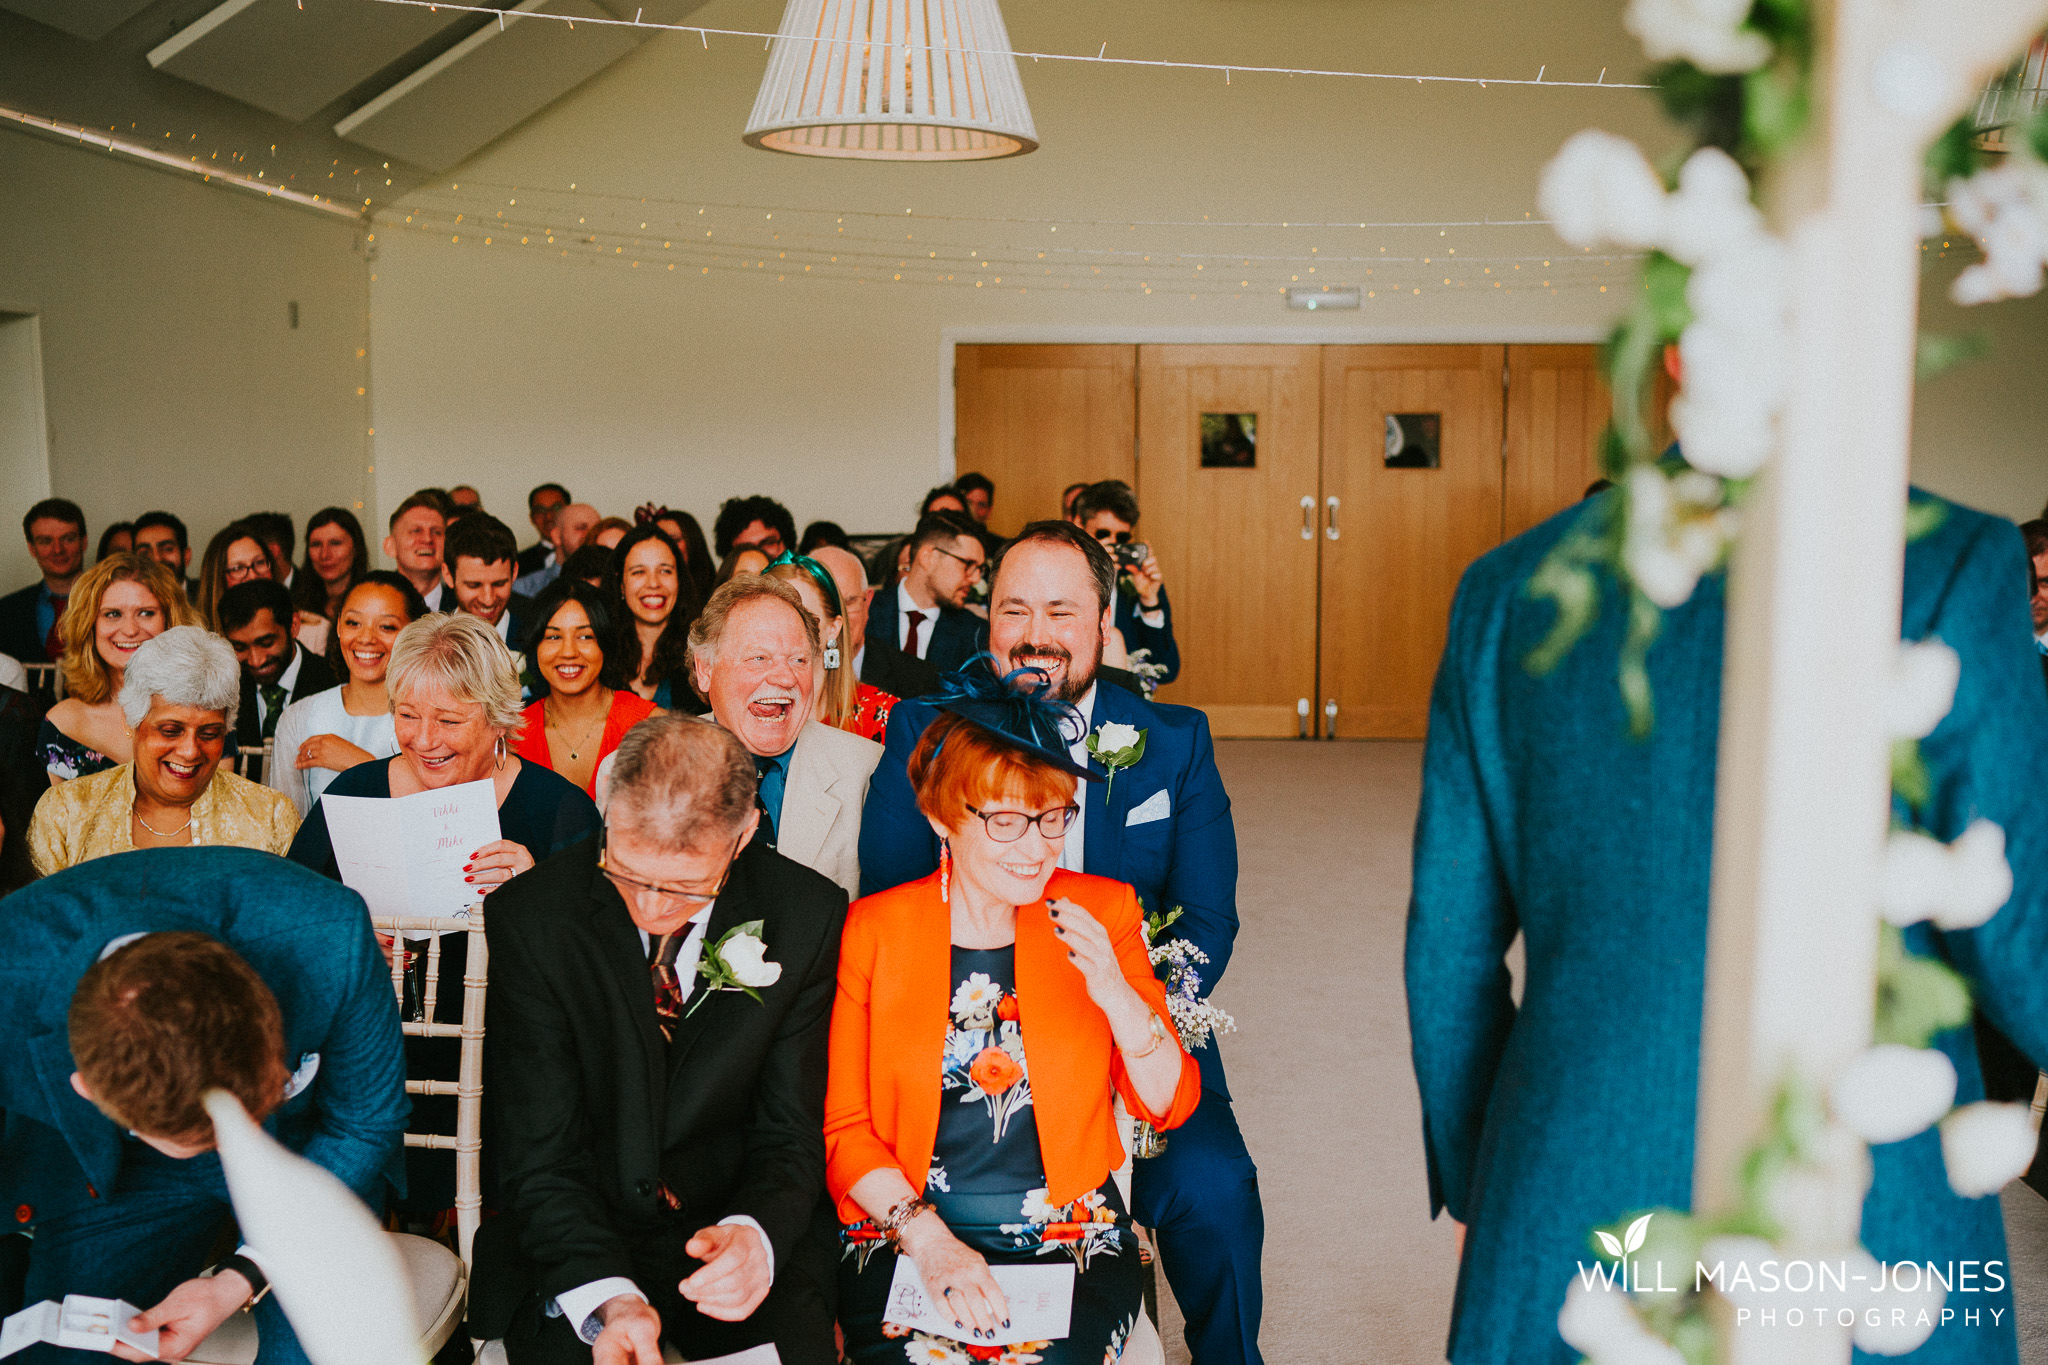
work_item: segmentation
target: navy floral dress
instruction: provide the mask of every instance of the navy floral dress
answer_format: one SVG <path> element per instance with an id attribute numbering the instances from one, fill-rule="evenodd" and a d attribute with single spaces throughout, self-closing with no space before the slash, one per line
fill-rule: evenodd
<path id="1" fill-rule="evenodd" d="M 1135 1234 L 1113 1181 L 1065 1206 L 1050 1205 L 1015 989 L 1014 948 L 974 949 L 955 947 L 951 950 L 953 989 L 942 1059 L 940 1120 L 924 1194 L 956 1237 L 994 1264 L 1036 1264 L 1055 1257 L 1069 1257 L 1077 1270 L 1069 1335 L 1063 1339 L 996 1346 L 964 1342 L 885 1324 L 881 1319 L 897 1256 L 867 1221 L 843 1231 L 839 1309 L 848 1360 L 860 1365 L 963 1365 L 984 1361 L 1002 1365 L 1106 1365 L 1119 1359 L 1141 1309 L 1142 1276 Z"/>

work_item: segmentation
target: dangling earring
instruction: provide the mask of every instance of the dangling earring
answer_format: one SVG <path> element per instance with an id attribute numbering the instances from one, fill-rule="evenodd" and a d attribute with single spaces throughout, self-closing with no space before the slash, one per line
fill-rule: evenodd
<path id="1" fill-rule="evenodd" d="M 949 841 L 942 841 L 940 859 L 941 896 L 943 904 L 950 904 L 950 884 L 951 864 Z"/>
<path id="2" fill-rule="evenodd" d="M 827 645 L 823 653 L 824 667 L 827 671 L 837 670 L 841 664 L 841 655 L 838 647 L 836 643 Z"/>
<path id="3" fill-rule="evenodd" d="M 507 751 L 507 743 L 504 734 L 500 732 L 495 741 L 494 748 L 496 769 L 502 770 L 506 763 Z"/>

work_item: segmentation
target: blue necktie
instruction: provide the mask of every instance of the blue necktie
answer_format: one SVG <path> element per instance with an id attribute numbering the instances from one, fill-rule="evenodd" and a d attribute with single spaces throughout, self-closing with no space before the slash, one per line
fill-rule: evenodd
<path id="1" fill-rule="evenodd" d="M 763 815 L 761 834 L 769 848 L 775 848 L 778 818 L 785 792 L 785 775 L 784 758 L 755 756 L 759 783 L 757 800 Z"/>

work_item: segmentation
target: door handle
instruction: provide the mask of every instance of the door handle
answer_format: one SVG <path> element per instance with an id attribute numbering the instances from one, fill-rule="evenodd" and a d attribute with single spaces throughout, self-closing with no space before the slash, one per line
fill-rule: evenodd
<path id="1" fill-rule="evenodd" d="M 1308 698 L 1304 697 L 1297 700 L 1298 738 L 1305 740 L 1310 738 L 1310 727 L 1311 704 Z"/>
<path id="2" fill-rule="evenodd" d="M 1326 526 L 1325 533 L 1328 540 L 1335 541 L 1340 540 L 1341 532 L 1338 523 L 1338 513 L 1341 505 L 1338 497 L 1331 496 L 1326 499 Z"/>
<path id="3" fill-rule="evenodd" d="M 1334 698 L 1326 699 L 1324 707 L 1324 739 L 1333 739 L 1337 738 L 1337 725 L 1338 703 Z"/>
<path id="4" fill-rule="evenodd" d="M 1314 523 L 1316 504 L 1313 495 L 1304 495 L 1299 502 L 1303 513 L 1303 520 L 1301 530 L 1301 537 L 1305 540 L 1314 540 Z"/>

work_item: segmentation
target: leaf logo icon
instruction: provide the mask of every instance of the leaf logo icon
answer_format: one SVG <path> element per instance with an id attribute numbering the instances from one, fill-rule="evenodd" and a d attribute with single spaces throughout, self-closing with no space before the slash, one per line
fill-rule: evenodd
<path id="1" fill-rule="evenodd" d="M 1622 1243 L 1611 1234 L 1603 1230 L 1595 1230 L 1595 1235 L 1608 1254 L 1616 1258 L 1622 1258 L 1625 1254 Z"/>
<path id="2" fill-rule="evenodd" d="M 1625 1251 L 1631 1253 L 1637 1250 L 1644 1244 L 1647 1234 L 1647 1228 L 1654 1214 L 1645 1214 L 1630 1224 L 1625 1233 Z"/>

